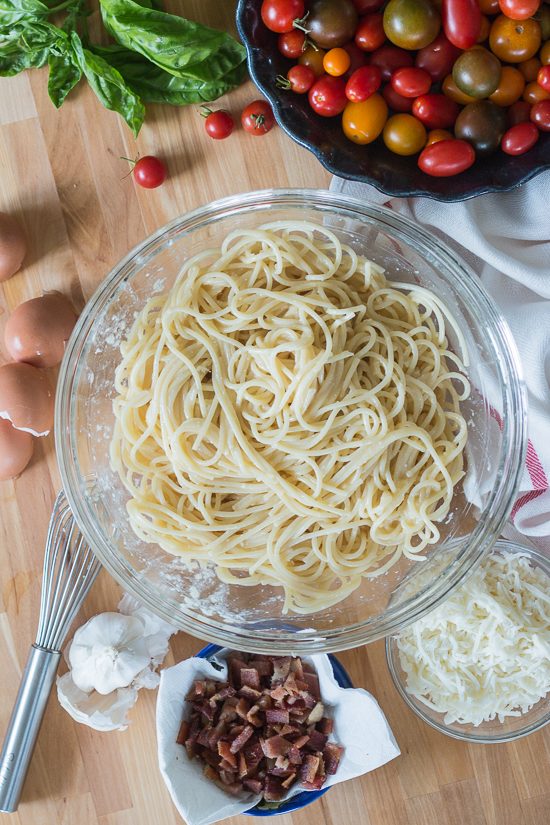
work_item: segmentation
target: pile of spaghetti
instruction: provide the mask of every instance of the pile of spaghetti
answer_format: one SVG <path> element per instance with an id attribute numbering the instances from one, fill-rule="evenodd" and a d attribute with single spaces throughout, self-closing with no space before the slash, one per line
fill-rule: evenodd
<path id="1" fill-rule="evenodd" d="M 415 560 L 440 537 L 437 525 L 448 515 L 454 487 L 462 477 L 466 427 L 459 405 L 469 392 L 461 357 L 450 350 L 446 325 L 450 325 L 465 360 L 463 339 L 450 314 L 434 294 L 416 285 L 388 282 L 380 267 L 355 253 L 324 226 L 305 222 L 279 222 L 228 234 L 220 248 L 202 252 L 187 261 L 169 293 L 149 300 L 121 346 L 122 358 L 116 372 L 115 426 L 110 460 L 131 495 L 127 507 L 135 534 L 192 563 L 213 565 L 221 581 L 243 585 L 268 584 L 284 588 L 286 610 L 309 614 L 340 601 L 360 585 L 362 577 L 381 575 L 403 556 Z"/>

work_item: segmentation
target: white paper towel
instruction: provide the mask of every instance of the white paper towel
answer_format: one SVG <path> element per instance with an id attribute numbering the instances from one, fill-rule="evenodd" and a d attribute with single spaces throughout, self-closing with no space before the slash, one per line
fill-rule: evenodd
<path id="1" fill-rule="evenodd" d="M 222 681 L 228 679 L 225 658 L 230 651 L 221 649 L 212 659 L 191 658 L 163 671 L 158 695 L 156 718 L 159 767 L 176 808 L 189 825 L 207 825 L 248 810 L 259 801 L 259 797 L 251 794 L 241 799 L 230 795 L 203 776 L 203 763 L 188 758 L 184 747 L 175 743 L 181 722 L 190 707 L 184 699 L 194 680 L 206 678 Z M 345 747 L 336 775 L 327 777 L 326 787 L 359 776 L 381 766 L 399 755 L 400 751 L 381 708 L 371 694 L 360 688 L 346 689 L 339 686 L 334 677 L 329 658 L 325 654 L 302 658 L 313 665 L 318 673 L 321 696 L 329 714 L 334 720 L 334 732 L 329 738 Z M 305 790 L 298 782 L 284 798 L 289 798 Z M 221 669 L 215 668 L 211 662 L 218 664 Z"/>

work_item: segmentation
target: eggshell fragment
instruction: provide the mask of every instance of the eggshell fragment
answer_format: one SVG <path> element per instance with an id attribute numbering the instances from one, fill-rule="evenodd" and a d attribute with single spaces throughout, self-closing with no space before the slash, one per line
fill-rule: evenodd
<path id="1" fill-rule="evenodd" d="M 16 477 L 22 472 L 29 462 L 32 456 L 34 445 L 32 436 L 28 433 L 14 428 L 9 421 L 0 418 L 0 481 L 11 479 Z"/>
<path id="2" fill-rule="evenodd" d="M 62 359 L 66 343 L 77 320 L 77 315 L 72 305 L 66 296 L 58 292 L 51 292 L 25 302 L 18 306 L 8 319 L 5 329 L 5 342 L 8 353 L 16 361 L 28 363 L 36 367 L 52 367 L 58 365 Z"/>
<path id="3" fill-rule="evenodd" d="M 26 242 L 25 237 L 21 228 L 11 215 L 0 212 L 0 282 L 7 280 L 15 274 L 20 268 L 26 253 Z"/>
<path id="4" fill-rule="evenodd" d="M 49 433 L 53 424 L 54 408 L 54 394 L 46 374 L 31 365 L 22 363 L 11 363 L 0 367 L 0 418 L 8 420 L 16 428 L 37 436 L 43 436 Z"/>

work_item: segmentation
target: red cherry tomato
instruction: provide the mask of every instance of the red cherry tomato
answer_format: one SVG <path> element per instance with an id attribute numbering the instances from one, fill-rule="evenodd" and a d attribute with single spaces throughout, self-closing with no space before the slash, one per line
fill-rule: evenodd
<path id="1" fill-rule="evenodd" d="M 362 50 L 352 41 L 342 47 L 346 50 L 350 57 L 350 66 L 348 72 L 349 77 L 350 75 L 359 68 L 365 65 L 367 58 L 366 53 Z"/>
<path id="2" fill-rule="evenodd" d="M 270 131 L 274 124 L 274 119 L 273 112 L 270 105 L 267 101 L 259 99 L 254 101 L 246 106 L 243 110 L 241 116 L 241 122 L 244 130 L 253 135 L 260 136 L 265 134 Z"/>
<path id="3" fill-rule="evenodd" d="M 460 49 L 468 49 L 477 43 L 481 28 L 481 11 L 477 0 L 442 0 L 442 23 L 444 32 L 448 40 Z"/>
<path id="4" fill-rule="evenodd" d="M 361 19 L 355 33 L 355 42 L 358 47 L 365 51 L 374 51 L 384 44 L 386 37 L 383 26 L 383 15 L 380 13 L 372 13 L 365 16 Z"/>
<path id="5" fill-rule="evenodd" d="M 217 140 L 225 139 L 232 133 L 234 126 L 234 121 L 231 115 L 225 110 L 212 111 L 207 107 L 203 107 L 201 111 L 202 116 L 205 117 L 205 130 L 210 137 Z"/>
<path id="6" fill-rule="evenodd" d="M 451 71 L 454 63 L 460 53 L 460 49 L 453 45 L 442 32 L 430 44 L 417 52 L 415 60 L 415 66 L 428 72 L 434 81 L 442 81 Z"/>
<path id="7" fill-rule="evenodd" d="M 447 177 L 462 173 L 473 165 L 475 158 L 475 151 L 469 143 L 463 140 L 454 139 L 439 141 L 425 147 L 418 158 L 418 166 L 424 173 L 437 177 Z"/>
<path id="8" fill-rule="evenodd" d="M 346 84 L 345 80 L 341 77 L 336 77 L 327 75 L 316 80 L 316 81 L 309 91 L 309 102 L 312 109 L 318 114 L 324 117 L 332 117 L 342 113 L 348 102 L 345 92 Z"/>
<path id="9" fill-rule="evenodd" d="M 550 92 L 550 65 L 545 65 L 539 69 L 537 76 L 537 84 L 547 91 Z"/>
<path id="10" fill-rule="evenodd" d="M 414 115 L 429 129 L 445 129 L 453 125 L 457 117 L 460 110 L 457 103 L 445 95 L 433 93 L 420 96 L 414 101 L 412 110 Z"/>
<path id="11" fill-rule="evenodd" d="M 281 33 L 290 32 L 293 27 L 294 20 L 302 18 L 305 12 L 305 5 L 303 0 L 263 0 L 261 8 L 261 15 L 264 25 L 270 30 L 277 33 Z"/>
<path id="12" fill-rule="evenodd" d="M 530 122 L 523 122 L 509 128 L 502 137 L 501 143 L 501 147 L 504 152 L 509 155 L 520 155 L 530 150 L 535 144 L 539 137 L 539 131 L 534 123 Z"/>
<path id="13" fill-rule="evenodd" d="M 316 78 L 315 74 L 312 69 L 308 66 L 296 64 L 288 70 L 286 83 L 283 78 L 277 78 L 277 84 L 283 88 L 288 88 L 298 94 L 304 94 L 309 91 Z"/>
<path id="14" fill-rule="evenodd" d="M 358 69 L 351 75 L 346 84 L 345 93 L 348 100 L 355 102 L 361 102 L 365 100 L 378 90 L 382 81 L 382 76 L 379 67 L 375 66 L 363 66 Z"/>
<path id="15" fill-rule="evenodd" d="M 370 65 L 378 66 L 381 70 L 383 80 L 389 81 L 393 72 L 399 68 L 413 66 L 413 58 L 411 52 L 392 45 L 384 45 L 372 53 L 370 60 Z"/>
<path id="16" fill-rule="evenodd" d="M 142 187 L 148 189 L 156 188 L 162 184 L 166 178 L 167 172 L 165 165 L 161 160 L 153 156 L 145 156 L 140 158 L 134 163 L 133 170 L 133 176 L 135 181 Z"/>
<path id="17" fill-rule="evenodd" d="M 382 95 L 388 105 L 394 112 L 403 113 L 408 113 L 412 112 L 413 103 L 413 99 L 404 97 L 396 92 L 390 83 L 387 83 L 382 90 Z"/>
<path id="18" fill-rule="evenodd" d="M 296 59 L 300 57 L 305 48 L 305 42 L 306 36 L 304 32 L 297 29 L 292 29 L 291 31 L 280 34 L 278 38 L 278 48 L 281 54 L 290 59 Z"/>
<path id="19" fill-rule="evenodd" d="M 550 100 L 543 100 L 533 105 L 531 109 L 530 116 L 531 121 L 537 126 L 539 130 L 547 132 L 550 131 Z"/>
<path id="20" fill-rule="evenodd" d="M 428 93 L 432 84 L 432 79 L 429 73 L 423 69 L 412 67 L 398 69 L 391 75 L 391 84 L 395 91 L 404 97 L 410 98 L 414 98 Z"/>
<path id="21" fill-rule="evenodd" d="M 386 0 L 352 0 L 353 4 L 354 4 L 359 15 L 363 15 L 369 13 L 379 10 L 384 4 Z"/>
<path id="22" fill-rule="evenodd" d="M 499 0 L 500 11 L 506 16 L 511 19 L 518 20 L 523 20 L 532 17 L 537 11 L 541 3 L 541 0 Z"/>
<path id="23" fill-rule="evenodd" d="M 520 123 L 529 121 L 530 117 L 531 105 L 525 101 L 519 100 L 514 103 L 508 108 L 506 113 L 507 117 L 507 123 L 509 127 L 516 125 Z"/>

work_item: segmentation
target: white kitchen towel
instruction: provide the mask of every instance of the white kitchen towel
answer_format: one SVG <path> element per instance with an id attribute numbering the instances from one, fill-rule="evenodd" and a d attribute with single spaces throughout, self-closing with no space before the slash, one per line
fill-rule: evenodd
<path id="1" fill-rule="evenodd" d="M 526 184 L 510 192 L 485 195 L 459 203 L 446 203 L 424 198 L 392 198 L 365 184 L 333 178 L 330 190 L 371 202 L 386 205 L 432 230 L 463 256 L 478 275 L 508 321 L 520 353 L 528 395 L 528 449 L 520 490 L 511 517 L 514 527 L 542 549 L 550 550 L 550 322 L 550 172 L 544 172 Z"/>

